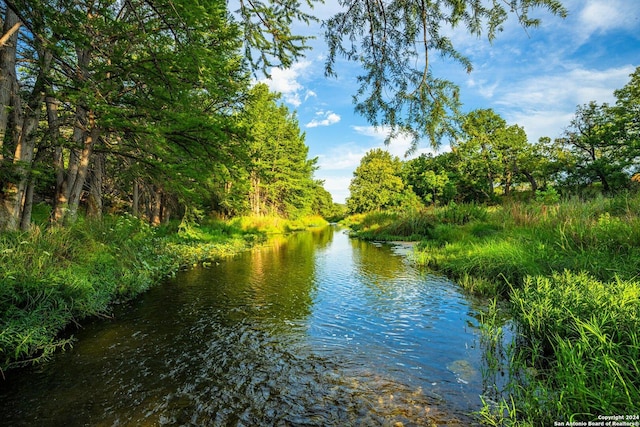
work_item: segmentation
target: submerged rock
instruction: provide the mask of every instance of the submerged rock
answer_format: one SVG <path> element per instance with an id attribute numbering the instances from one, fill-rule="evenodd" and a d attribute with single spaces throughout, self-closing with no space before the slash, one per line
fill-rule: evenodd
<path id="1" fill-rule="evenodd" d="M 472 365 L 469 361 L 462 359 L 451 362 L 447 365 L 447 369 L 456 375 L 457 380 L 462 383 L 467 384 L 475 377 L 477 376 L 478 372 Z"/>

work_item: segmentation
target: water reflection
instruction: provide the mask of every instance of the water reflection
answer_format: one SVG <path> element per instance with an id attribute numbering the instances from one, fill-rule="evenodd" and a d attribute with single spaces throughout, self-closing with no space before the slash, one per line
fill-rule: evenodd
<path id="1" fill-rule="evenodd" d="M 469 425 L 468 412 L 478 408 L 483 379 L 478 374 L 482 356 L 478 347 L 477 304 L 459 293 L 455 284 L 414 270 L 387 245 L 375 245 L 349 239 L 344 233 L 329 228 L 315 233 L 301 233 L 209 268 L 186 271 L 126 307 L 120 307 L 113 321 L 94 322 L 78 333 L 78 341 L 73 350 L 56 356 L 52 362 L 35 370 L 24 370 L 0 385 L 0 411 L 8 425 L 321 425 Z"/>

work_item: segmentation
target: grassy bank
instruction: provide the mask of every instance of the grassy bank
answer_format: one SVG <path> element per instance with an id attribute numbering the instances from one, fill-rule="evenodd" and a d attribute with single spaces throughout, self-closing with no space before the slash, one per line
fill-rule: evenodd
<path id="1" fill-rule="evenodd" d="M 60 339 L 59 334 L 64 328 L 89 316 L 108 316 L 111 304 L 132 298 L 181 268 L 208 262 L 239 252 L 265 239 L 269 233 L 278 233 L 322 223 L 321 219 L 315 218 L 293 222 L 280 219 L 243 218 L 228 222 L 209 221 L 202 225 L 184 223 L 154 228 L 131 216 L 107 218 L 99 222 L 80 222 L 70 228 L 37 226 L 27 233 L 0 233 L 0 373 L 10 368 L 44 360 L 59 348 L 71 345 L 70 340 Z"/>
<path id="2" fill-rule="evenodd" d="M 397 238 L 398 224 L 419 223 L 417 230 L 408 229 L 406 235 L 422 235 L 415 257 L 417 263 L 446 274 L 471 292 L 507 298 L 518 329 L 518 337 L 509 352 L 512 381 L 505 391 L 505 401 L 488 404 L 483 412 L 483 422 L 495 425 L 552 425 L 556 421 L 589 421 L 603 415 L 640 413 L 640 261 L 640 195 L 623 195 L 613 198 L 602 198 L 586 201 L 576 199 L 549 204 L 540 202 L 507 204 L 490 208 L 457 205 L 406 215 L 397 215 L 399 220 L 372 221 L 378 213 L 356 223 L 356 235 L 368 238 Z"/>

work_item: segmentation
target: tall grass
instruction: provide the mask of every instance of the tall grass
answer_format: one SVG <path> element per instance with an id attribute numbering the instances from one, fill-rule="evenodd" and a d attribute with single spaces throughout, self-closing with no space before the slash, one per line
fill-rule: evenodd
<path id="1" fill-rule="evenodd" d="M 318 216 L 300 218 L 294 221 L 273 217 L 246 217 L 228 221 L 207 220 L 200 224 L 189 220 L 154 228 L 132 216 L 123 215 L 93 222 L 80 219 L 76 225 L 68 228 L 35 225 L 30 232 L 0 234 L 0 374 L 8 368 L 37 362 L 47 358 L 58 348 L 69 346 L 72 341 L 60 337 L 59 333 L 67 326 L 88 316 L 108 316 L 111 304 L 132 298 L 181 268 L 209 262 L 237 253 L 265 240 L 268 234 L 289 232 L 327 224 Z"/>
<path id="2" fill-rule="evenodd" d="M 457 205 L 428 211 L 425 216 L 432 224 L 413 255 L 415 263 L 440 271 L 457 280 L 465 289 L 492 297 L 503 296 L 511 305 L 518 332 L 510 356 L 510 383 L 502 400 L 486 399 L 479 418 L 487 425 L 553 425 L 554 421 L 591 421 L 602 415 L 640 413 L 640 194 L 624 194 L 612 198 L 598 197 L 592 200 L 570 199 L 560 201 L 557 197 L 547 197 L 531 203 L 513 202 L 490 208 Z M 397 217 L 377 226 L 374 215 L 360 219 L 359 224 L 369 223 L 367 229 L 393 229 Z"/>
<path id="3" fill-rule="evenodd" d="M 254 215 L 252 216 L 242 216 L 234 218 L 229 222 L 230 226 L 235 227 L 241 230 L 245 233 L 252 233 L 264 237 L 267 235 L 287 233 L 304 230 L 315 227 L 320 227 L 328 225 L 327 221 L 319 215 L 309 215 L 294 219 L 286 219 L 281 217 L 270 215 Z"/>
<path id="4" fill-rule="evenodd" d="M 0 233 L 0 373 L 9 368 L 37 362 L 45 359 L 57 349 L 71 344 L 71 340 L 60 337 L 59 333 L 70 324 L 76 323 L 88 316 L 108 316 L 111 304 L 134 297 L 181 267 L 209 261 L 244 250 L 255 241 L 255 236 L 223 222 L 212 222 L 202 226 L 166 227 L 156 229 L 131 216 L 118 216 L 95 222 L 81 220 L 70 228 L 35 226 L 30 232 Z"/>
<path id="5" fill-rule="evenodd" d="M 522 333 L 538 349 L 536 369 L 543 373 L 534 383 L 535 388 L 548 390 L 548 396 L 538 404 L 547 408 L 545 423 L 571 415 L 574 420 L 582 421 L 595 420 L 598 415 L 609 414 L 638 413 L 640 405 L 640 282 L 616 279 L 607 283 L 597 280 L 584 273 L 573 273 L 566 271 L 547 277 L 528 277 L 521 289 L 514 289 L 511 298 L 514 313 Z"/>
<path id="6" fill-rule="evenodd" d="M 352 236 L 367 240 L 389 241 L 394 240 L 433 240 L 439 238 L 442 231 L 435 228 L 444 226 L 453 229 L 455 225 L 474 223 L 487 218 L 487 209 L 483 206 L 472 204 L 452 204 L 438 208 L 410 209 L 406 211 L 383 211 L 351 215 L 340 222 L 350 228 Z"/>

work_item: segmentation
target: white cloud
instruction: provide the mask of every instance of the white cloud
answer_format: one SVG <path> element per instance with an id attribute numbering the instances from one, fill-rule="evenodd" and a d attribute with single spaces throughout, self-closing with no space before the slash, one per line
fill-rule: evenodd
<path id="1" fill-rule="evenodd" d="M 289 68 L 273 68 L 270 73 L 271 77 L 267 79 L 263 79 L 262 82 L 266 83 L 272 91 L 278 92 L 282 94 L 285 102 L 297 107 L 301 105 L 301 94 L 304 89 L 303 85 L 299 82 L 299 78 L 306 73 L 312 64 L 310 61 L 301 61 L 294 64 Z M 316 96 L 312 91 L 306 91 L 305 100 L 310 96 Z"/>
<path id="2" fill-rule="evenodd" d="M 636 1 L 632 2 L 616 0 L 590 0 L 579 13 L 579 23 L 581 31 L 585 33 L 604 32 L 614 29 L 632 29 L 637 26 L 638 12 L 640 10 Z"/>
<path id="3" fill-rule="evenodd" d="M 569 124 L 573 117 L 573 113 L 568 113 L 567 111 L 553 110 L 525 110 L 527 111 L 515 112 L 506 114 L 504 118 L 511 124 L 517 124 L 523 127 L 530 143 L 536 143 L 542 137 L 546 136 L 553 139 L 561 136 L 562 133 Z"/>
<path id="4" fill-rule="evenodd" d="M 322 179 L 324 183 L 323 187 L 332 194 L 332 198 L 334 202 L 339 203 L 344 203 L 350 194 L 349 190 L 349 186 L 353 175 L 341 175 L 339 176 L 319 176 L 318 179 Z"/>
<path id="5" fill-rule="evenodd" d="M 384 142 L 390 132 L 390 128 L 385 126 L 376 127 L 372 126 L 352 126 L 352 127 L 356 133 L 373 138 L 376 144 L 373 148 L 381 148 L 402 159 L 406 159 L 418 157 L 419 155 L 429 153 L 434 153 L 433 149 L 427 147 L 421 146 L 413 153 L 409 156 L 406 155 L 410 149 L 412 140 L 411 136 L 407 134 L 401 134 L 391 139 L 390 143 L 385 145 Z"/>
<path id="6" fill-rule="evenodd" d="M 602 70 L 592 70 L 580 68 L 564 71 L 560 71 L 542 76 L 532 76 L 513 81 L 508 84 L 503 83 L 498 90 L 495 105 L 509 123 L 516 123 L 524 127 L 531 142 L 537 141 L 541 136 L 558 137 L 569 123 L 575 112 L 576 107 L 594 101 L 601 104 L 615 102 L 613 91 L 628 83 L 629 76 L 636 68 L 630 65 L 621 67 Z"/>
<path id="7" fill-rule="evenodd" d="M 339 115 L 331 111 L 320 111 L 316 113 L 316 117 L 308 123 L 306 125 L 307 128 L 312 128 L 322 126 L 329 126 L 340 122 L 341 118 Z"/>
<path id="8" fill-rule="evenodd" d="M 499 82 L 497 81 L 490 83 L 485 79 L 476 80 L 472 78 L 468 78 L 467 83 L 468 87 L 474 88 L 478 91 L 480 95 L 487 99 L 492 99 L 497 89 L 499 86 Z"/>
<path id="9" fill-rule="evenodd" d="M 345 143 L 345 144 L 334 147 L 324 154 L 318 156 L 318 166 L 321 171 L 335 171 L 339 170 L 344 171 L 350 176 L 355 169 L 359 164 L 362 158 L 369 149 L 366 147 L 360 147 L 353 143 Z"/>

